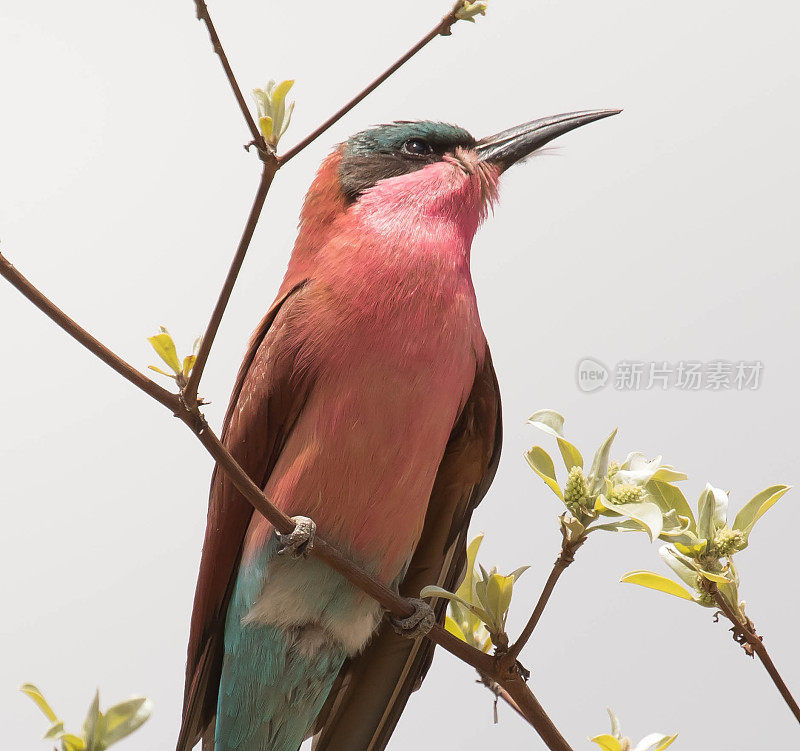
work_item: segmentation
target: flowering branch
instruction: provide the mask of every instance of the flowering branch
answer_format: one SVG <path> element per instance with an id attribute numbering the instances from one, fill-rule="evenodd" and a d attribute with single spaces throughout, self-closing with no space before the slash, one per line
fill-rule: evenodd
<path id="1" fill-rule="evenodd" d="M 560 518 L 562 537 L 561 549 L 529 620 L 517 640 L 509 647 L 508 654 L 516 659 L 530 638 L 544 611 L 561 574 L 573 563 L 575 554 L 587 539 L 586 532 L 581 533 L 576 536 L 572 535 L 564 515 Z"/>

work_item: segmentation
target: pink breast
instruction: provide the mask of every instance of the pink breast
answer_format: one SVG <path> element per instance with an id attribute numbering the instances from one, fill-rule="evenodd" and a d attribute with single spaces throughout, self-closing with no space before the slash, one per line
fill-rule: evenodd
<path id="1" fill-rule="evenodd" d="M 295 329 L 300 351 L 295 366 L 314 372 L 314 388 L 267 483 L 266 492 L 276 505 L 290 515 L 307 515 L 317 522 L 319 533 L 367 566 L 388 583 L 402 570 L 420 535 L 434 479 L 457 415 L 468 395 L 485 348 L 469 271 L 469 247 L 487 202 L 485 175 L 465 173 L 461 167 L 444 162 L 377 185 L 336 222 L 331 238 L 315 256 L 313 291 Z M 272 531 L 264 521 L 249 535 L 248 549 L 260 546 Z"/>

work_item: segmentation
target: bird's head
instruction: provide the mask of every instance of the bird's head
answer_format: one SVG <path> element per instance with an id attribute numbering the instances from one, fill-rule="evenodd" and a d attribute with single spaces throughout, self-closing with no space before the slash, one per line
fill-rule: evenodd
<path id="1" fill-rule="evenodd" d="M 459 126 L 429 121 L 400 121 L 373 127 L 355 134 L 337 148 L 323 164 L 308 194 L 301 218 L 301 234 L 296 252 L 303 256 L 319 247 L 322 240 L 337 228 L 339 219 L 349 225 L 365 222 L 391 233 L 403 228 L 422 231 L 441 221 L 458 224 L 468 242 L 497 193 L 498 178 L 506 169 L 530 156 L 557 137 L 589 123 L 617 114 L 621 110 L 593 110 L 568 113 L 531 121 L 479 140 Z"/>
<path id="2" fill-rule="evenodd" d="M 596 110 L 563 114 L 535 120 L 478 140 L 462 127 L 445 123 L 426 121 L 401 121 L 373 127 L 353 135 L 341 148 L 341 160 L 338 170 L 342 191 L 348 201 L 355 201 L 380 184 L 385 188 L 390 185 L 403 189 L 428 182 L 425 178 L 450 174 L 465 180 L 471 175 L 478 175 L 488 184 L 484 187 L 493 188 L 500 173 L 531 155 L 557 137 L 588 123 L 616 114 L 620 110 Z M 406 177 L 417 172 L 424 172 L 416 180 Z"/>

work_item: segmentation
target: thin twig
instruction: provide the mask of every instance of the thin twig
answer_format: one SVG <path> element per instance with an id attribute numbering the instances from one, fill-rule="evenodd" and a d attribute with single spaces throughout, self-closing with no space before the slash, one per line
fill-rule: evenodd
<path id="1" fill-rule="evenodd" d="M 755 653 L 768 673 L 796 720 L 800 723 L 800 708 L 781 676 L 762 641 L 762 637 L 757 634 L 753 625 L 749 618 L 744 624 L 719 590 L 715 582 L 708 582 L 707 590 L 711 593 L 720 609 L 732 624 L 735 641 L 740 644 L 751 657 Z"/>
<path id="2" fill-rule="evenodd" d="M 30 301 L 70 335 L 128 381 L 171 410 L 175 410 L 179 403 L 177 395 L 165 389 L 129 364 L 88 333 L 55 305 L 35 287 L 0 253 L 0 274 L 5 278 Z"/>
<path id="3" fill-rule="evenodd" d="M 568 531 L 562 521 L 562 547 L 530 618 L 517 640 L 509 648 L 507 652 L 509 657 L 516 659 L 530 638 L 542 615 L 558 580 L 561 575 L 574 560 L 574 556 L 577 550 L 587 539 L 585 535 L 573 540 L 569 538 Z"/>
<path id="4" fill-rule="evenodd" d="M 204 0 L 194 0 L 197 18 L 204 23 L 210 36 L 214 52 L 218 55 L 226 76 L 255 143 L 260 149 L 264 149 L 266 145 L 250 111 L 235 77 Z"/>
<path id="5" fill-rule="evenodd" d="M 279 157 L 280 164 L 284 164 L 299 153 L 326 131 L 359 103 L 429 43 L 438 36 L 446 36 L 450 34 L 450 29 L 457 22 L 456 12 L 463 7 L 463 0 L 458 0 L 449 13 L 445 15 L 435 27 L 380 75 L 324 122 L 301 141 L 284 154 Z"/>
<path id="6" fill-rule="evenodd" d="M 257 191 L 252 204 L 245 227 L 216 304 L 201 341 L 196 360 L 186 385 L 182 392 L 184 402 L 191 411 L 196 409 L 199 384 L 221 321 L 226 309 L 243 263 L 271 184 L 279 165 L 274 158 L 265 158 Z"/>

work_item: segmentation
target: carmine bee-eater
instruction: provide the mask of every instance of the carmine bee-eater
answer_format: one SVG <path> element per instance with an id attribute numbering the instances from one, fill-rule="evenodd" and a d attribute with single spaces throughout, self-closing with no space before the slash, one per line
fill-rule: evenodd
<path id="1" fill-rule="evenodd" d="M 489 488 L 497 465 L 501 441 L 500 398 L 487 344 L 481 328 L 470 271 L 470 249 L 474 234 L 497 194 L 498 178 L 504 170 L 562 134 L 619 111 L 597 110 L 539 119 L 478 141 L 460 127 L 434 122 L 398 122 L 365 130 L 338 147 L 323 163 L 304 202 L 298 236 L 279 294 L 254 334 L 237 378 L 223 428 L 224 444 L 271 501 L 298 523 L 294 534 L 278 536 L 219 470 L 212 477 L 207 527 L 191 625 L 183 719 L 177 751 L 189 751 L 202 737 L 205 751 L 297 751 L 304 739 L 315 734 L 315 751 L 377 751 L 384 749 L 410 694 L 423 678 L 432 657 L 430 641 L 395 634 L 432 618 L 422 602 L 408 622 L 384 623 L 381 606 L 303 549 L 313 542 L 313 529 L 388 586 L 413 599 L 428 583 L 455 589 L 465 569 L 465 538 L 471 513 Z M 435 615 L 443 618 L 443 600 Z"/>

